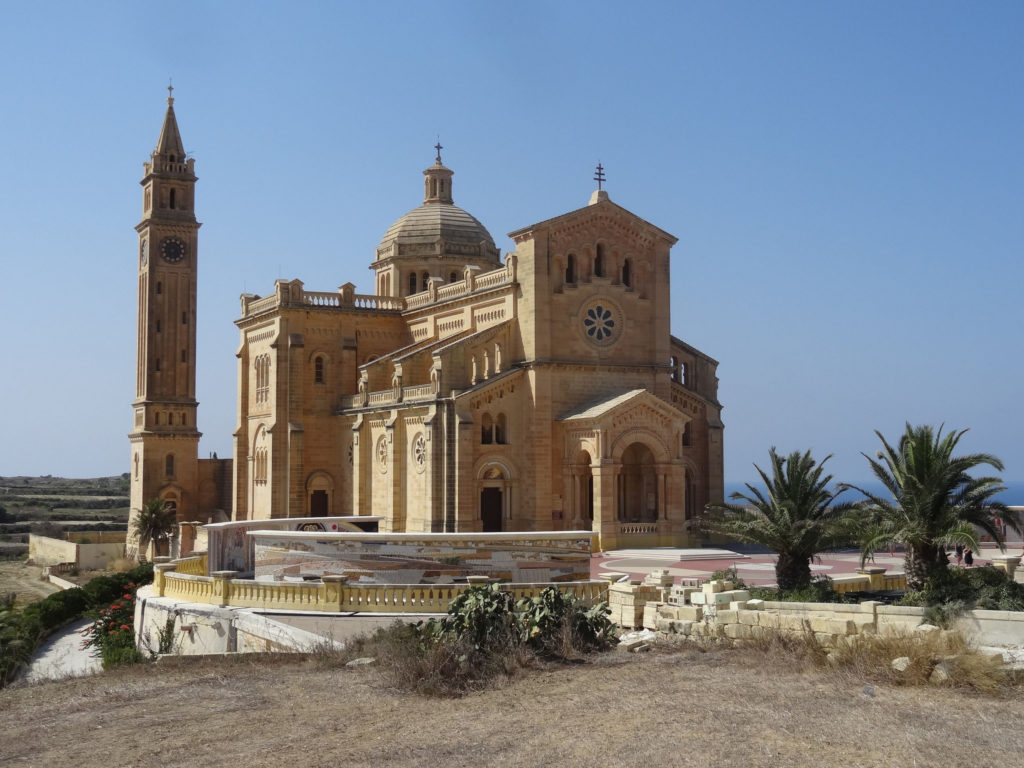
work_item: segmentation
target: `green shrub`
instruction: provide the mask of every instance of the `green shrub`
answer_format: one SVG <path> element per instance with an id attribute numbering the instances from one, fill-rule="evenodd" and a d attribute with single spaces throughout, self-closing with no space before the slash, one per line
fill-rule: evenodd
<path id="1" fill-rule="evenodd" d="M 547 655 L 565 658 L 583 652 L 606 649 L 615 639 L 615 628 L 609 619 L 610 609 L 606 602 L 601 602 L 589 607 L 574 595 L 549 585 L 537 597 L 520 599 L 517 609 L 522 636 L 530 647 Z"/>
<path id="2" fill-rule="evenodd" d="M 938 576 L 926 583 L 923 590 L 907 593 L 900 604 L 919 606 L 944 606 L 944 610 L 948 613 L 976 608 L 992 610 L 1024 611 L 1024 585 L 1016 583 L 1003 571 L 992 566 L 982 566 L 968 569 L 949 568 L 939 572 Z"/>
<path id="3" fill-rule="evenodd" d="M 514 610 L 514 601 L 509 593 L 501 590 L 498 584 L 469 587 L 453 600 L 448 610 L 448 615 L 440 621 L 437 632 L 440 636 L 464 642 L 477 650 L 485 652 L 494 645 L 506 645 L 509 639 L 518 634 L 518 626 Z"/>

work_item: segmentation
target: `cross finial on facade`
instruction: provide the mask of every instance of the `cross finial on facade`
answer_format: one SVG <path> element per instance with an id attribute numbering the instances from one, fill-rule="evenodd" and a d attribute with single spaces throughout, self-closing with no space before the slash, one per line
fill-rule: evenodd
<path id="1" fill-rule="evenodd" d="M 605 178 L 604 170 L 602 164 L 599 162 L 596 168 L 596 172 L 594 178 L 598 183 L 598 189 L 601 190 L 603 182 Z"/>
<path id="2" fill-rule="evenodd" d="M 440 152 L 443 147 L 440 143 L 438 138 L 437 144 L 433 145 L 436 151 L 436 161 L 438 165 L 442 164 L 441 156 Z"/>

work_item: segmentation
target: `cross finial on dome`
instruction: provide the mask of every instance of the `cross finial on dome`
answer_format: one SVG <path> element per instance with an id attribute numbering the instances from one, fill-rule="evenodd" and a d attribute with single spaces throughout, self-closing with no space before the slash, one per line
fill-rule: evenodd
<path id="1" fill-rule="evenodd" d="M 444 147 L 441 145 L 438 136 L 437 142 L 434 146 L 436 153 L 436 163 L 440 165 L 442 163 L 440 151 Z"/>
<path id="2" fill-rule="evenodd" d="M 168 92 L 168 106 L 173 105 L 173 92 L 174 88 L 171 80 L 169 78 L 169 85 L 167 86 Z"/>
<path id="3" fill-rule="evenodd" d="M 603 167 L 600 161 L 596 167 L 596 172 L 594 178 L 594 180 L 598 182 L 598 190 L 602 190 L 602 185 L 605 180 L 605 176 Z"/>

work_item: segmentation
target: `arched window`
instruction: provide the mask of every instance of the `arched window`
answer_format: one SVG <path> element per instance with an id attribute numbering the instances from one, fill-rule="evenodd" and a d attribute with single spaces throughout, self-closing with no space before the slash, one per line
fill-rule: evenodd
<path id="1" fill-rule="evenodd" d="M 683 448 L 692 446 L 692 438 L 691 425 L 688 421 L 684 427 L 682 435 L 682 444 Z"/>
<path id="2" fill-rule="evenodd" d="M 621 281 L 624 286 L 628 287 L 632 287 L 632 266 L 631 259 L 628 258 L 624 260 L 622 271 L 622 277 Z"/>
<path id="3" fill-rule="evenodd" d="M 449 278 L 449 283 L 454 283 L 458 281 L 458 274 L 454 271 L 450 273 Z"/>
<path id="4" fill-rule="evenodd" d="M 495 443 L 500 444 L 507 444 L 506 417 L 504 413 L 499 413 L 495 423 Z"/>
<path id="5" fill-rule="evenodd" d="M 317 384 L 324 384 L 324 360 L 322 356 L 317 356 L 314 361 L 314 382 Z"/>
<path id="6" fill-rule="evenodd" d="M 162 294 L 162 283 L 159 281 L 157 281 L 156 286 L 156 294 Z"/>
<path id="7" fill-rule="evenodd" d="M 493 444 L 493 421 L 491 415 L 485 413 L 482 418 L 481 423 L 481 444 Z"/>
<path id="8" fill-rule="evenodd" d="M 173 210 L 176 206 L 175 199 L 176 201 L 176 194 L 175 189 L 171 188 L 169 194 L 169 207 Z"/>
<path id="9" fill-rule="evenodd" d="M 170 479 L 175 477 L 175 465 L 174 454 L 167 454 L 165 461 L 165 476 Z"/>
<path id="10" fill-rule="evenodd" d="M 426 291 L 428 287 L 430 277 L 428 272 L 424 271 L 422 274 L 421 286 L 421 290 Z"/>
<path id="11" fill-rule="evenodd" d="M 183 349 L 181 351 L 181 362 L 183 363 L 187 363 L 187 350 Z"/>
<path id="12" fill-rule="evenodd" d="M 689 376 L 688 364 L 684 362 L 680 362 L 678 369 L 678 381 L 685 386 L 690 385 Z"/>
<path id="13" fill-rule="evenodd" d="M 568 284 L 575 284 L 577 277 L 576 262 L 576 258 L 574 254 L 569 254 L 567 257 L 567 262 L 565 274 L 565 282 Z"/>
<path id="14" fill-rule="evenodd" d="M 415 272 L 411 272 L 408 277 L 408 294 L 411 295 L 417 293 L 417 275 Z"/>
<path id="15" fill-rule="evenodd" d="M 670 357 L 670 366 L 671 370 L 670 373 L 672 381 L 680 382 L 680 360 L 675 356 Z"/>
<path id="16" fill-rule="evenodd" d="M 605 277 L 604 258 L 604 247 L 601 243 L 596 246 L 596 253 L 594 261 L 594 274 L 598 277 Z"/>
<path id="17" fill-rule="evenodd" d="M 183 312 L 182 315 L 182 325 L 187 325 L 188 323 L 188 317 L 187 312 Z"/>

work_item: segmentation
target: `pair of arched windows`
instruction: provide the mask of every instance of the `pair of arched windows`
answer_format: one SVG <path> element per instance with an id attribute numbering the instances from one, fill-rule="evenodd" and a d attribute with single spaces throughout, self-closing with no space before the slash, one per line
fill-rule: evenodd
<path id="1" fill-rule="evenodd" d="M 255 384 L 255 398 L 257 403 L 262 403 L 269 400 L 270 377 L 270 358 L 269 354 L 264 354 L 257 357 L 254 362 Z"/>
<path id="2" fill-rule="evenodd" d="M 506 417 L 504 413 L 499 413 L 496 417 L 492 417 L 490 413 L 484 413 L 481 419 L 481 444 L 498 444 L 503 445 L 508 443 L 507 426 Z"/>
<path id="3" fill-rule="evenodd" d="M 428 289 L 430 278 L 430 274 L 426 270 L 419 274 L 414 271 L 409 273 L 407 278 L 408 288 L 408 296 Z"/>
<path id="4" fill-rule="evenodd" d="M 689 384 L 689 371 L 688 364 L 674 356 L 670 358 L 671 374 L 672 380 L 686 386 Z"/>
<path id="5" fill-rule="evenodd" d="M 259 485 L 264 485 L 267 481 L 268 460 L 267 451 L 264 447 L 255 450 L 254 459 L 254 482 Z"/>

